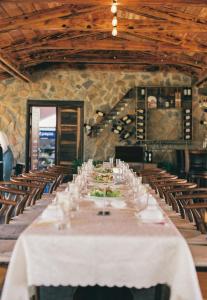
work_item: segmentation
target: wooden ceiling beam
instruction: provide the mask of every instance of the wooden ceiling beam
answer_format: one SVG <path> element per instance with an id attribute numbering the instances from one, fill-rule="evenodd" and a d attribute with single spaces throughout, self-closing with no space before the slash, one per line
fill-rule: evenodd
<path id="1" fill-rule="evenodd" d="M 52 22 L 53 24 L 54 20 L 60 20 L 66 16 L 69 17 L 73 16 L 73 18 L 76 17 L 82 16 L 82 18 L 84 14 L 94 13 L 93 12 L 101 9 L 95 6 L 88 6 L 88 5 L 81 8 L 72 6 L 71 7 L 67 5 L 62 5 L 64 6 L 60 6 L 48 9 L 37 11 L 8 18 L 0 19 L 0 33 L 6 32 L 11 30 L 22 29 L 29 29 L 33 30 L 38 29 L 42 29 L 40 28 L 42 27 L 37 24 L 42 24 L 43 25 Z"/>
<path id="2" fill-rule="evenodd" d="M 151 18 L 156 18 L 159 20 L 167 21 L 170 25 L 171 22 L 175 24 L 181 24 L 181 28 L 184 24 L 184 29 L 186 26 L 197 26 L 201 29 L 203 25 L 207 25 L 207 21 L 206 18 L 204 18 L 188 13 L 178 10 L 174 7 L 162 6 L 158 7 L 142 6 L 140 7 L 121 7 L 120 10 L 124 12 L 122 13 L 128 12 L 136 16 L 143 16 L 150 19 Z"/>
<path id="3" fill-rule="evenodd" d="M 57 44 L 61 41 L 66 41 L 75 40 L 77 43 L 80 39 L 83 42 L 87 42 L 105 39 L 108 36 L 112 37 L 110 32 L 109 36 L 107 33 L 87 32 L 82 32 L 78 31 L 80 32 L 70 32 L 73 34 L 63 34 L 47 35 L 39 36 L 38 38 L 30 40 L 24 41 L 21 43 L 13 43 L 7 47 L 3 48 L 3 50 L 8 52 L 13 53 L 17 52 L 19 56 L 23 50 L 23 52 L 27 51 L 28 53 L 33 52 L 37 50 L 41 50 L 42 46 L 46 46 L 50 45 L 50 43 L 55 44 L 53 43 Z M 72 51 L 76 51 L 76 49 L 70 49 L 70 53 Z M 44 51 L 44 47 L 43 48 Z"/>
<path id="4" fill-rule="evenodd" d="M 160 43 L 152 41 L 146 41 L 134 42 L 126 43 L 126 41 L 115 38 L 109 38 L 105 40 L 98 40 L 94 37 L 91 41 L 83 40 L 61 40 L 57 43 L 49 42 L 46 44 L 43 43 L 39 49 L 33 48 L 33 50 L 59 49 L 66 50 L 70 49 L 81 50 L 117 50 L 140 51 L 146 51 L 161 52 L 165 51 L 170 52 L 184 52 L 187 50 L 190 52 L 196 52 L 207 53 L 207 46 L 203 45 L 191 45 L 191 43 L 184 45 L 173 45 L 165 43 Z"/>
<path id="5" fill-rule="evenodd" d="M 13 61 L 11 64 L 11 58 L 10 58 L 1 51 L 0 52 L 0 68 L 11 75 L 24 81 L 28 83 L 28 82 L 32 82 L 31 81 L 25 71 L 21 70 L 20 69 Z"/>
<path id="6" fill-rule="evenodd" d="M 194 83 L 194 86 L 198 87 L 202 84 L 207 81 L 207 70 L 202 71 L 204 72 L 200 72 L 200 74 L 199 74 L 197 79 Z"/>
<path id="7" fill-rule="evenodd" d="M 180 59 L 175 60 L 169 57 L 164 59 L 160 57 L 160 58 L 137 58 L 133 58 L 127 57 L 129 58 L 120 57 L 120 58 L 115 56 L 110 58 L 100 58 L 96 57 L 92 58 L 90 57 L 68 57 L 63 55 L 58 57 L 55 54 L 54 58 L 49 55 L 50 56 L 40 56 L 36 61 L 35 59 L 34 63 L 45 62 L 61 62 L 78 63 L 82 63 L 113 64 L 133 64 L 150 65 L 154 64 L 159 65 L 184 65 L 190 67 L 191 67 L 197 70 L 201 70 L 202 69 L 200 66 L 192 64 L 187 61 L 178 60 Z"/>
<path id="8" fill-rule="evenodd" d="M 123 5 L 131 6 L 142 5 L 166 5 L 170 4 L 175 6 L 179 5 L 180 6 L 206 6 L 207 2 L 206 0 L 118 0 L 118 5 L 122 6 Z M 33 0 L 18 0 L 18 3 L 51 3 L 55 2 L 56 3 L 60 3 L 78 5 L 85 5 L 87 1 L 83 0 Z M 89 5 L 111 5 L 111 0 L 88 0 L 87 3 Z M 1 0 L 1 3 L 16 3 L 16 0 Z"/>
<path id="9" fill-rule="evenodd" d="M 62 19 L 64 18 L 52 18 L 43 20 L 39 18 L 31 20 L 22 20 L 18 22 L 14 22 L 12 21 L 11 25 L 9 22 L 1 21 L 0 22 L 0 32 L 6 32 L 12 29 L 25 29 L 29 30 L 52 31 L 87 31 L 106 32 L 111 31 L 112 26 L 111 22 L 112 20 L 111 16 L 104 16 L 104 18 L 99 18 L 95 15 L 88 14 L 84 17 L 73 17 Z M 132 33 L 153 32 L 179 32 L 177 33 L 189 32 L 189 25 L 191 32 L 207 32 L 207 22 L 205 23 L 191 22 L 189 21 L 182 25 L 178 25 L 181 23 L 176 23 L 171 21 L 154 19 L 153 18 L 137 19 L 130 19 L 118 18 L 118 30 L 120 31 Z M 8 25 L 2 25 L 4 22 Z"/>
<path id="10" fill-rule="evenodd" d="M 67 64 L 68 68 L 72 68 L 80 70 L 86 69 L 99 70 L 123 71 L 123 70 L 132 72 L 135 71 L 155 72 L 159 71 L 160 72 L 164 71 L 165 72 L 175 72 L 173 73 L 181 72 L 189 76 L 197 76 L 197 73 L 192 70 L 191 68 L 182 66 L 158 65 L 151 65 L 121 64 L 105 64 L 85 63 L 68 63 L 60 64 L 62 63 L 57 63 L 57 67 L 65 66 Z M 42 64 L 39 65 L 34 67 L 29 68 L 31 69 L 30 70 L 36 69 L 41 69 Z M 44 63 L 44 68 L 48 67 Z"/>

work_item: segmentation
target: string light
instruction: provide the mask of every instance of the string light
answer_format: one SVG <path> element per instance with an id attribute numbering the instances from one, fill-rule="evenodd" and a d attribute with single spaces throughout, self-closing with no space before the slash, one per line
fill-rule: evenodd
<path id="1" fill-rule="evenodd" d="M 115 27 L 117 26 L 118 20 L 117 22 L 117 17 L 115 15 L 112 20 L 112 26 Z"/>
<path id="2" fill-rule="evenodd" d="M 117 15 L 117 0 L 113 0 L 113 3 L 111 7 L 111 11 L 113 14 L 114 15 L 112 21 L 112 25 L 113 27 L 112 32 L 112 36 L 115 36 L 113 37 L 117 36 L 117 22 L 118 24 Z"/>
<path id="3" fill-rule="evenodd" d="M 115 27 L 113 27 L 112 34 L 113 36 L 117 36 L 117 32 L 118 34 L 117 29 L 116 27 Z"/>
<path id="4" fill-rule="evenodd" d="M 113 14 L 117 13 L 117 5 L 116 1 L 113 1 L 113 3 L 111 7 L 111 11 Z"/>

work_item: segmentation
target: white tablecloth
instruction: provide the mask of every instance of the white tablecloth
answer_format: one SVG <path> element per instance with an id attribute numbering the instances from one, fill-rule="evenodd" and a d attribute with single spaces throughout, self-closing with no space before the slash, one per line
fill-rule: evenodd
<path id="1" fill-rule="evenodd" d="M 172 223 L 167 219 L 165 224 L 144 224 L 137 220 L 132 209 L 117 209 L 111 208 L 111 216 L 98 216 L 94 204 L 85 202 L 81 206 L 80 210 L 74 218 L 70 229 L 59 230 L 51 223 L 35 221 L 20 237 L 16 244 L 9 267 L 3 291 L 2 300 L 29 300 L 28 286 L 51 285 L 93 286 L 97 284 L 101 286 L 122 286 L 140 288 L 153 286 L 160 283 L 168 284 L 171 288 L 171 300 L 198 300 L 202 299 L 192 258 L 188 246 Z"/>

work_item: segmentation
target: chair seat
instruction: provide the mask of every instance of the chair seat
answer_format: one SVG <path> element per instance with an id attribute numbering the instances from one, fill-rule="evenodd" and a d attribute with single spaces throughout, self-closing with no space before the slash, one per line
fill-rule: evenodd
<path id="1" fill-rule="evenodd" d="M 0 240 L 0 263 L 9 263 L 11 255 L 15 245 L 16 241 L 17 240 Z"/>
<path id="2" fill-rule="evenodd" d="M 28 225 L 24 224 L 2 224 L 0 227 L 0 240 L 14 240 L 18 239 L 19 235 L 25 230 Z"/>
<path id="3" fill-rule="evenodd" d="M 201 245 L 206 245 L 207 247 L 207 235 L 205 234 L 201 234 L 197 236 L 192 238 L 188 238 L 187 240 L 188 244 L 196 245 L 203 244 Z"/>
<path id="4" fill-rule="evenodd" d="M 200 232 L 194 229 L 193 230 L 191 229 L 178 229 L 180 233 L 181 233 L 184 238 L 188 240 L 189 239 L 194 238 L 200 235 Z"/>
<path id="5" fill-rule="evenodd" d="M 196 267 L 207 267 L 207 246 L 193 245 L 189 245 L 194 261 Z"/>

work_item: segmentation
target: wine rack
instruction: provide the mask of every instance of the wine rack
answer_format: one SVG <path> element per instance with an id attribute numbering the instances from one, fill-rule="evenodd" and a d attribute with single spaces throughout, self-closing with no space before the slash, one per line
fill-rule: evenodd
<path id="1" fill-rule="evenodd" d="M 146 139 L 146 100 L 145 102 L 146 94 L 146 88 L 144 87 L 138 87 L 136 93 L 137 91 L 137 95 L 136 112 L 136 137 L 137 141 L 142 141 Z"/>
<path id="2" fill-rule="evenodd" d="M 184 140 L 192 140 L 192 89 L 188 87 L 184 87 L 182 90 L 182 107 L 183 125 L 183 136 Z"/>
<path id="3" fill-rule="evenodd" d="M 151 110 L 158 110 L 162 109 L 167 110 L 171 110 L 171 113 L 176 114 L 176 112 L 180 111 L 181 120 L 179 121 L 181 126 L 178 140 L 185 142 L 192 142 L 192 130 L 193 126 L 192 121 L 192 87 L 136 87 L 136 100 L 137 98 L 136 107 L 136 135 L 138 144 L 143 143 L 148 141 L 149 134 L 147 124 L 151 115 Z"/>

